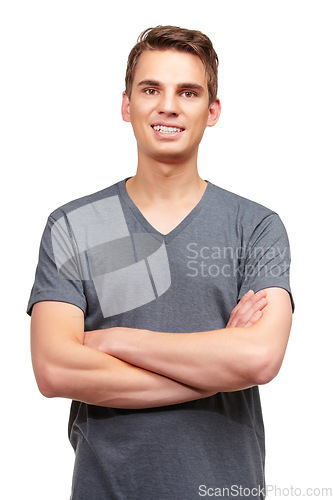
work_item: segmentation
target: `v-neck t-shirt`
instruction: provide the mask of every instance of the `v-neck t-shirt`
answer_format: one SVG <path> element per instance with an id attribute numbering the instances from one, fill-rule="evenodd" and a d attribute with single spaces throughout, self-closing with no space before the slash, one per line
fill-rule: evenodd
<path id="1" fill-rule="evenodd" d="M 265 207 L 221 188 L 209 182 L 201 199 L 193 209 L 175 228 L 165 235 L 154 229 L 129 197 L 125 179 L 105 189 L 71 202 L 57 209 L 49 216 L 42 238 L 35 280 L 28 305 L 29 315 L 36 302 L 47 300 L 63 301 L 77 306 L 84 311 L 85 331 L 117 327 L 139 328 L 159 332 L 196 332 L 221 329 L 226 326 L 231 312 L 243 295 L 250 289 L 256 291 L 269 287 L 280 287 L 288 290 L 293 305 L 289 281 L 290 253 L 286 231 L 278 215 Z M 264 431 L 258 386 L 246 390 L 217 394 L 207 398 L 162 407 L 139 409 L 122 409 L 101 407 L 73 401 L 69 421 L 69 436 L 76 453 L 71 500 L 138 499 L 152 500 L 201 498 L 211 488 L 258 488 L 258 494 L 255 498 L 263 498 L 265 448 Z"/>

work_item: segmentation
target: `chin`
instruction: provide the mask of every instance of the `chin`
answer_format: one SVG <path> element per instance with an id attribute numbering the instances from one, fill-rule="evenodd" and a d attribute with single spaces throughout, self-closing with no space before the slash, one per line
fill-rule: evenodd
<path id="1" fill-rule="evenodd" d="M 180 152 L 169 152 L 165 153 L 158 153 L 152 156 L 157 161 L 165 163 L 169 163 L 171 164 L 178 163 L 186 161 L 187 157 L 184 153 Z"/>
<path id="2" fill-rule="evenodd" d="M 188 151 L 183 148 L 169 147 L 165 147 L 167 148 L 156 148 L 154 152 L 153 151 L 153 156 L 157 158 L 157 157 L 161 158 L 162 161 L 183 161 L 188 159 L 191 155 Z"/>

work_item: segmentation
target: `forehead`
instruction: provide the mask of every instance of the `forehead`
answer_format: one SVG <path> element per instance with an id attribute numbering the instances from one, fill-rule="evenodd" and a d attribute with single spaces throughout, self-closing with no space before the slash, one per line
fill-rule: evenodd
<path id="1" fill-rule="evenodd" d="M 154 80 L 162 82 L 164 84 L 174 84 L 191 81 L 207 88 L 207 77 L 204 65 L 198 56 L 190 53 L 167 49 L 168 50 L 145 50 L 140 56 L 135 71 L 133 83 L 134 86 L 143 80 Z"/>

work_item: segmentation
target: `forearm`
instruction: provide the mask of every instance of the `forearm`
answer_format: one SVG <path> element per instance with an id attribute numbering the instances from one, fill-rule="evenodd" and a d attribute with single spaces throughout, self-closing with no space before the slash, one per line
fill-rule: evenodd
<path id="1" fill-rule="evenodd" d="M 32 361 L 37 383 L 41 393 L 47 397 L 62 397 L 85 402 L 92 405 L 123 408 L 144 408 L 175 404 L 206 397 L 212 394 L 189 386 L 132 365 L 99 351 L 84 344 L 84 321 L 83 312 L 74 305 L 55 301 L 45 301 L 35 304 L 32 314 L 31 327 L 31 347 Z"/>
<path id="2" fill-rule="evenodd" d="M 48 367 L 51 382 L 48 388 L 48 395 L 52 397 L 62 397 L 85 402 L 94 405 L 121 408 L 145 408 L 175 404 L 209 396 L 213 393 L 190 387 L 160 375 L 132 365 L 106 354 L 79 344 L 70 346 L 66 354 L 61 355 L 61 362 L 50 363 Z"/>
<path id="3" fill-rule="evenodd" d="M 204 332 L 188 333 L 165 333 L 125 328 L 118 328 L 87 333 L 85 342 L 104 352 L 135 365 L 173 379 L 177 381 L 203 390 L 228 392 L 234 391 L 269 382 L 278 372 L 282 362 L 288 339 L 291 325 L 291 306 L 288 292 L 277 289 L 267 291 L 272 303 L 267 305 L 259 321 L 248 328 L 236 327 Z"/>
<path id="4" fill-rule="evenodd" d="M 190 333 L 166 333 L 129 329 L 119 329 L 119 334 L 109 331 L 109 342 L 104 342 L 104 352 L 137 366 L 199 389 L 199 390 L 220 391 L 224 392 L 240 390 L 256 385 L 254 369 L 252 377 L 252 360 L 260 355 L 260 349 L 251 340 L 249 329 L 234 328 L 220 330 Z"/>

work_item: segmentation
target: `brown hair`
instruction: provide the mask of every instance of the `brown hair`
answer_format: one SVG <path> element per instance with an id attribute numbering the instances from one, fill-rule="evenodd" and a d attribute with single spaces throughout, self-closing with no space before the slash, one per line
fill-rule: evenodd
<path id="1" fill-rule="evenodd" d="M 135 70 L 140 56 L 145 50 L 161 50 L 174 49 L 179 51 L 188 52 L 198 56 L 204 64 L 206 71 L 208 83 L 209 105 L 216 99 L 218 82 L 218 57 L 214 49 L 211 41 L 206 35 L 199 31 L 172 26 L 158 26 L 154 28 L 149 28 L 142 32 L 138 39 L 137 43 L 131 51 L 128 58 L 125 82 L 126 86 L 125 91 L 129 99 L 131 95 Z"/>

